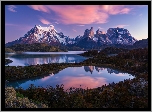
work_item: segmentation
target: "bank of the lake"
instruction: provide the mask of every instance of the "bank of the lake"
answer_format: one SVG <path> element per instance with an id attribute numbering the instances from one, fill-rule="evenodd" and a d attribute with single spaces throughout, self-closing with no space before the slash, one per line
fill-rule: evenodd
<path id="1" fill-rule="evenodd" d="M 101 66 L 113 68 L 124 71 L 128 73 L 131 73 L 136 78 L 130 79 L 126 79 L 117 83 L 113 83 L 96 88 L 92 89 L 74 88 L 69 88 L 70 93 L 64 91 L 64 87 L 62 86 L 56 86 L 55 88 L 50 86 L 46 88 L 38 87 L 38 88 L 33 85 L 26 90 L 20 89 L 16 89 L 16 92 L 17 91 L 31 99 L 42 102 L 48 104 L 49 108 L 148 108 L 148 53 L 148 49 L 136 49 L 128 52 L 122 53 L 120 53 L 116 56 L 108 57 L 104 55 L 98 55 L 83 61 L 84 62 L 76 63 L 57 63 L 37 65 L 25 66 L 26 67 L 19 66 L 5 67 L 5 79 L 12 80 L 17 80 L 25 78 L 25 79 L 39 75 L 43 76 L 44 75 L 51 74 L 54 70 L 57 73 L 62 70 L 68 67 L 81 66 Z"/>
<path id="2" fill-rule="evenodd" d="M 65 85 L 64 88 L 64 90 L 69 89 L 67 88 L 73 87 L 78 88 L 81 84 L 81 88 L 86 89 L 87 87 L 90 88 L 96 88 L 106 84 L 113 83 L 111 82 L 117 83 L 126 79 L 130 79 L 135 78 L 130 74 L 126 73 L 126 72 L 104 67 L 100 66 L 83 66 L 79 67 L 68 67 L 62 70 L 55 74 L 52 72 L 53 73 L 46 75 L 48 76 L 43 76 L 32 78 L 21 80 L 13 81 L 8 83 L 8 86 L 11 86 L 15 88 L 22 87 L 23 89 L 27 89 L 30 85 L 31 84 L 33 84 L 38 87 L 39 86 L 46 87 L 49 85 L 53 87 L 56 87 L 56 85 L 61 85 L 61 84 Z"/>

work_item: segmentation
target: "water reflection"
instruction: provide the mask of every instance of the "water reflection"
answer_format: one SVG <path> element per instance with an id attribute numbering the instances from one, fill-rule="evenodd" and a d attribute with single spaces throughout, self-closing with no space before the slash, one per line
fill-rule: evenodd
<path id="1" fill-rule="evenodd" d="M 92 74 L 94 70 L 95 68 L 97 72 L 99 72 L 105 69 L 106 68 L 101 67 L 89 66 L 84 66 L 84 70 L 87 72 L 90 72 Z M 108 73 L 112 74 L 111 73 L 119 74 L 120 72 L 118 70 L 110 69 L 112 68 L 107 68 Z M 121 72 L 122 72 L 122 71 L 121 70 Z"/>
<path id="2" fill-rule="evenodd" d="M 39 86 L 46 87 L 49 85 L 55 87 L 56 87 L 57 84 L 62 85 L 60 84 L 64 84 L 64 88 L 65 90 L 69 88 L 70 87 L 80 87 L 81 84 L 81 87 L 86 89 L 87 87 L 90 88 L 95 88 L 101 86 L 105 84 L 108 84 L 113 82 L 118 83 L 116 82 L 122 81 L 125 79 L 131 79 L 134 77 L 129 74 L 121 71 L 120 71 L 109 68 L 100 67 L 92 66 L 84 66 L 80 67 L 69 67 L 64 69 L 56 74 L 49 74 L 45 76 L 42 76 L 34 78 L 27 79 L 11 82 L 8 84 L 14 87 L 18 87 L 20 86 L 25 89 L 27 89 L 28 88 L 30 84 L 34 84 L 35 86 Z"/>
<path id="3" fill-rule="evenodd" d="M 108 84 L 107 79 L 102 77 L 98 77 L 84 76 L 75 77 L 69 76 L 67 76 L 63 78 L 62 81 L 65 85 L 64 86 L 65 89 L 68 89 L 70 87 L 76 87 L 74 88 L 78 87 L 76 88 L 80 87 L 81 84 L 81 88 L 82 88 L 86 89 L 87 87 L 90 88 L 95 88 L 105 84 Z"/>
<path id="4" fill-rule="evenodd" d="M 41 64 L 56 63 L 78 63 L 83 61 L 87 59 L 86 57 L 85 59 L 85 57 L 74 54 L 15 54 L 11 55 L 5 54 L 5 58 L 6 56 L 7 58 L 12 60 L 13 62 L 7 65 L 12 66 L 25 66 L 34 65 Z"/>

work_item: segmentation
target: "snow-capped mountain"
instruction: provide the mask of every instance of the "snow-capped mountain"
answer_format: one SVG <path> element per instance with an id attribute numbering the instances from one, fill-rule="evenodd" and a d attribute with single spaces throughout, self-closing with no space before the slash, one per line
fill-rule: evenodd
<path id="1" fill-rule="evenodd" d="M 64 44 L 65 46 L 70 40 L 70 38 L 66 36 L 64 36 L 62 32 L 59 33 L 55 30 L 53 25 L 51 25 L 48 27 L 42 27 L 39 25 L 37 26 L 36 24 L 34 28 L 33 28 L 24 35 L 24 37 L 20 37 L 20 38 L 12 42 L 9 42 L 5 45 L 8 46 L 16 44 L 25 44 L 40 43 L 46 43 L 52 45 Z"/>
<path id="2" fill-rule="evenodd" d="M 109 39 L 109 41 L 110 39 L 112 43 L 115 44 L 120 44 L 133 45 L 137 40 L 133 37 L 131 35 L 128 30 L 123 28 L 117 28 L 119 27 L 115 28 L 110 28 L 108 29 L 106 34 Z"/>
<path id="3" fill-rule="evenodd" d="M 14 41 L 10 42 L 7 43 L 6 46 L 10 46 L 16 44 L 24 44 L 41 43 L 45 43 L 51 45 L 72 45 L 80 47 L 86 47 L 90 48 L 106 44 L 108 45 L 111 44 L 118 44 L 133 45 L 137 40 L 133 37 L 131 35 L 127 29 L 121 28 L 109 28 L 107 31 L 107 33 L 104 33 L 98 29 L 95 34 L 92 26 L 90 30 L 88 29 L 86 29 L 83 36 L 80 36 L 80 35 L 75 38 L 69 38 L 68 36 L 64 36 L 62 32 L 58 33 L 55 29 L 53 25 L 51 25 L 48 27 L 42 27 L 39 25 L 35 25 L 34 28 L 33 28 L 29 31 L 22 37 Z"/>
<path id="4" fill-rule="evenodd" d="M 123 28 L 110 28 L 108 29 L 106 34 L 105 34 L 101 31 L 99 29 L 96 31 L 96 35 L 95 33 L 94 35 L 93 28 L 92 26 L 90 30 L 86 29 L 83 36 L 79 37 L 81 36 L 76 37 L 77 40 L 76 43 L 80 43 L 79 42 L 84 40 L 85 38 L 88 41 L 92 41 L 98 44 L 98 45 L 107 44 L 118 44 L 133 45 L 137 40 L 133 37 L 132 37 L 128 30 Z"/>

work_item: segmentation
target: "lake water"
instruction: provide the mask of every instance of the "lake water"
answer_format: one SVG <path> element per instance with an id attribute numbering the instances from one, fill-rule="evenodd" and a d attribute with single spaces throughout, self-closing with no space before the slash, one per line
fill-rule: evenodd
<path id="1" fill-rule="evenodd" d="M 7 64 L 10 66 L 22 66 L 35 65 L 40 64 L 57 63 L 78 63 L 83 61 L 87 59 L 86 57 L 80 56 L 76 54 L 80 54 L 86 51 L 69 51 L 67 52 L 25 52 L 21 54 L 9 53 L 5 53 L 6 60 L 7 59 L 9 59 L 13 61 L 14 62 Z"/>
<path id="2" fill-rule="evenodd" d="M 69 67 L 64 69 L 58 73 L 56 74 L 48 74 L 48 76 L 44 76 L 33 78 L 21 80 L 17 81 L 9 82 L 9 86 L 18 87 L 23 87 L 21 88 L 26 89 L 28 88 L 30 84 L 34 84 L 35 86 L 39 86 L 46 87 L 49 85 L 53 87 L 55 87 L 58 83 L 59 85 L 64 84 L 64 88 L 65 90 L 69 88 L 70 87 L 80 87 L 80 86 L 85 89 L 88 87 L 88 88 L 92 88 L 101 87 L 101 86 L 106 84 L 107 85 L 110 83 L 114 82 L 116 83 L 125 79 L 130 79 L 134 78 L 132 75 L 127 73 L 109 68 L 98 67 L 92 66 L 83 66 L 81 67 Z"/>

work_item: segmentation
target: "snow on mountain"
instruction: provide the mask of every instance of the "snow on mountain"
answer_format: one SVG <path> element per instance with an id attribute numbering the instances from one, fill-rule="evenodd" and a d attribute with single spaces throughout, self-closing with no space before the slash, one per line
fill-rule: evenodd
<path id="1" fill-rule="evenodd" d="M 45 43 L 51 45 L 61 45 L 59 44 L 66 45 L 71 44 L 79 46 L 95 46 L 100 45 L 98 46 L 105 44 L 120 44 L 133 45 L 137 40 L 133 37 L 131 35 L 127 29 L 121 28 L 109 28 L 107 31 L 107 33 L 104 33 L 98 29 L 95 34 L 92 26 L 90 30 L 88 29 L 86 29 L 83 36 L 80 36 L 80 35 L 75 38 L 69 38 L 68 36 L 64 36 L 62 32 L 60 32 L 60 33 L 56 31 L 53 25 L 51 25 L 47 27 L 43 27 L 39 25 L 36 25 L 22 37 L 12 42 L 9 42 L 5 45 L 8 46 L 16 44 L 24 44 L 41 43 Z"/>
<path id="2" fill-rule="evenodd" d="M 12 42 L 8 42 L 6 45 L 10 46 L 8 45 L 18 44 L 25 44 L 40 43 L 46 43 L 52 45 L 61 44 L 66 45 L 68 40 L 67 38 L 69 37 L 65 36 L 64 36 L 62 32 L 59 33 L 55 30 L 53 25 L 51 25 L 48 27 L 43 27 L 39 25 L 35 25 L 34 28 L 33 28 L 24 35 L 24 37 L 20 37 L 20 38 Z"/>

